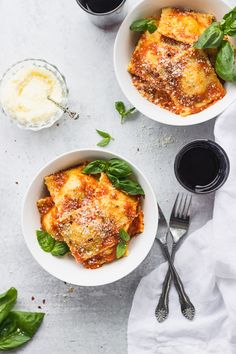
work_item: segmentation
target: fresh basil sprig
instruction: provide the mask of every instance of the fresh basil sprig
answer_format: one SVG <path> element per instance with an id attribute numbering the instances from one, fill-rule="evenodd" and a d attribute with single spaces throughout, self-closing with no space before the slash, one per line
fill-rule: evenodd
<path id="1" fill-rule="evenodd" d="M 133 107 L 127 110 L 124 103 L 122 101 L 118 101 L 116 102 L 115 103 L 115 107 L 117 111 L 120 115 L 121 119 L 121 124 L 123 124 L 124 123 L 127 116 L 135 111 L 135 109 L 137 108 Z"/>
<path id="2" fill-rule="evenodd" d="M 221 44 L 224 36 L 224 32 L 221 30 L 220 25 L 218 22 L 213 22 L 202 34 L 194 45 L 194 47 L 198 49 L 209 48 L 218 48 Z"/>
<path id="3" fill-rule="evenodd" d="M 145 19 L 140 19 L 133 22 L 130 26 L 130 30 L 136 32 L 142 32 L 147 30 L 149 33 L 153 33 L 157 30 L 156 21 L 155 19 L 151 18 L 143 18 Z"/>
<path id="4" fill-rule="evenodd" d="M 220 48 L 216 58 L 215 68 L 217 73 L 223 80 L 231 82 L 236 82 L 236 68 L 234 64 L 235 63 L 234 54 L 234 48 L 232 44 L 227 41 L 224 40 L 222 44 L 221 48 Z"/>
<path id="5" fill-rule="evenodd" d="M 110 142 L 111 140 L 115 140 L 114 139 L 109 133 L 96 129 L 97 133 L 102 137 L 104 138 L 96 145 L 102 147 L 103 147 L 107 146 Z"/>
<path id="6" fill-rule="evenodd" d="M 1 323 L 0 328 L 0 351 L 5 351 L 17 348 L 22 345 L 28 342 L 33 336 L 36 332 L 40 325 L 44 317 L 44 313 L 25 312 L 17 311 L 12 311 L 5 320 Z"/>
<path id="7" fill-rule="evenodd" d="M 60 241 L 56 241 L 50 234 L 46 232 L 41 230 L 37 230 L 36 233 L 38 242 L 40 246 L 43 250 L 44 251 L 49 253 L 49 252 L 54 256 L 59 256 L 59 257 L 63 256 L 69 252 L 69 248 L 67 244 L 64 242 Z"/>
<path id="8" fill-rule="evenodd" d="M 202 34 L 194 45 L 194 47 L 199 49 L 208 48 L 217 48 L 221 46 L 226 35 L 231 36 L 236 36 L 236 6 L 235 8 L 226 14 L 223 18 L 221 22 L 213 22 Z"/>
<path id="9" fill-rule="evenodd" d="M 215 70 L 219 77 L 226 81 L 235 82 L 236 84 L 236 76 L 235 59 L 234 47 L 229 41 L 225 40 L 225 36 L 236 36 L 236 7 L 224 16 L 221 22 L 213 22 L 202 34 L 194 45 L 194 47 L 199 49 L 206 48 L 219 48 L 218 52 L 216 56 Z"/>
<path id="10" fill-rule="evenodd" d="M 119 234 L 120 241 L 119 242 L 116 249 L 116 258 L 118 259 L 124 256 L 127 251 L 128 243 L 129 239 L 130 241 L 130 237 L 129 235 L 124 229 L 120 229 Z"/>
<path id="11" fill-rule="evenodd" d="M 124 161 L 119 159 L 113 158 L 108 161 L 100 160 L 96 160 L 91 162 L 83 169 L 83 173 L 88 174 L 97 174 L 102 172 L 106 173 L 109 179 L 114 186 L 114 187 L 123 191 L 130 195 L 144 195 L 144 191 L 138 182 L 136 182 L 129 178 L 132 173 L 132 170 L 129 164 Z"/>
<path id="12" fill-rule="evenodd" d="M 15 288 L 11 288 L 6 292 L 0 295 L 0 351 L 5 351 L 17 348 L 29 341 L 33 336 L 36 332 L 40 325 L 44 317 L 44 313 L 25 312 L 17 311 L 11 311 L 12 308 L 16 301 L 17 295 L 17 291 Z"/>
<path id="13" fill-rule="evenodd" d="M 17 297 L 17 290 L 13 287 L 9 289 L 9 290 L 2 294 L 0 294 L 0 324 L 7 316 L 10 311 L 13 307 L 16 301 Z"/>
<path id="14" fill-rule="evenodd" d="M 236 35 L 236 6 L 235 8 L 224 16 L 223 19 L 220 24 L 223 31 L 225 35 L 234 36 Z"/>

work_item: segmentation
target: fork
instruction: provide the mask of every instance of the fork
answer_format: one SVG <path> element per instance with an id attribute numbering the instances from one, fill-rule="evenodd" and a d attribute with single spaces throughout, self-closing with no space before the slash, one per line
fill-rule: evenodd
<path id="1" fill-rule="evenodd" d="M 171 257 L 173 262 L 175 254 L 177 249 L 180 244 L 180 240 L 185 236 L 188 231 L 190 222 L 190 209 L 192 198 L 192 196 L 187 195 L 183 195 L 178 194 L 175 201 L 171 214 L 169 226 L 173 239 L 172 252 Z M 162 292 L 157 306 L 155 312 L 156 317 L 159 322 L 163 322 L 167 318 L 169 311 L 169 305 L 168 307 L 169 299 L 169 294 L 171 283 L 171 272 L 169 268 L 162 286 Z"/>
<path id="2" fill-rule="evenodd" d="M 195 309 L 184 289 L 184 287 L 178 274 L 173 264 L 172 257 L 169 252 L 167 244 L 167 238 L 169 230 L 173 239 L 174 243 L 178 243 L 180 238 L 180 232 L 178 235 L 174 232 L 175 236 L 172 236 L 171 229 L 170 231 L 165 218 L 159 205 L 158 204 L 159 214 L 159 223 L 158 232 L 156 237 L 160 244 L 163 252 L 169 264 L 169 268 L 171 276 L 174 282 L 176 289 L 178 293 L 182 313 L 187 319 L 192 320 L 195 314 Z M 163 306 L 159 312 L 159 308 L 156 308 L 155 314 L 160 323 L 166 318 L 168 314 L 168 299 L 162 303 L 167 306 Z M 172 229 L 176 222 L 180 220 L 180 224 L 186 224 L 182 219 L 182 215 L 177 207 L 178 201 L 177 197 L 173 210 L 174 210 L 173 214 L 175 218 L 173 219 L 172 224 Z M 184 205 L 186 206 L 187 202 L 186 198 Z M 171 279 L 167 281 L 169 281 L 169 287 L 170 285 Z M 189 207 L 187 213 L 189 215 Z M 175 245 L 174 249 L 177 247 Z M 174 259 L 174 253 L 173 256 Z"/>

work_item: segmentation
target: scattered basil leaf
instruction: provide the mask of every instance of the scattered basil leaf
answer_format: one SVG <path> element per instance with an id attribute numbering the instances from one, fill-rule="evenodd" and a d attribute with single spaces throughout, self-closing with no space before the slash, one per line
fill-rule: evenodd
<path id="1" fill-rule="evenodd" d="M 124 178 L 120 179 L 116 182 L 115 187 L 130 195 L 143 195 L 145 194 L 142 188 L 139 183 L 134 181 L 130 179 Z"/>
<path id="2" fill-rule="evenodd" d="M 118 259 L 124 256 L 126 252 L 127 248 L 127 243 L 121 240 L 118 244 L 116 250 L 116 258 Z"/>
<path id="3" fill-rule="evenodd" d="M 207 48 L 217 48 L 221 46 L 223 40 L 224 34 L 225 33 L 221 30 L 220 25 L 218 22 L 213 22 L 202 34 L 194 45 L 194 47 L 198 49 Z"/>
<path id="4" fill-rule="evenodd" d="M 19 311 L 11 311 L 8 316 L 0 325 L 0 351 L 4 351 L 17 348 L 30 340 L 36 332 L 40 325 L 44 317 L 44 313 L 23 312 Z"/>
<path id="5" fill-rule="evenodd" d="M 105 171 L 106 167 L 106 162 L 102 160 L 95 160 L 91 162 L 83 169 L 83 173 L 88 174 L 98 174 L 104 171 Z"/>
<path id="6" fill-rule="evenodd" d="M 137 108 L 133 107 L 129 109 L 126 111 L 126 116 L 134 112 L 136 109 Z"/>
<path id="7" fill-rule="evenodd" d="M 96 145 L 102 147 L 103 147 L 107 146 L 110 142 L 111 139 L 109 138 L 105 138 Z"/>
<path id="8" fill-rule="evenodd" d="M 115 107 L 119 114 L 122 116 L 125 114 L 126 110 L 124 103 L 122 101 L 118 101 L 116 102 L 115 103 Z"/>
<path id="9" fill-rule="evenodd" d="M 234 36 L 236 35 L 236 7 L 228 13 L 223 17 L 223 19 L 220 24 L 223 31 L 225 35 Z"/>
<path id="10" fill-rule="evenodd" d="M 68 245 L 64 242 L 56 241 L 54 246 L 51 252 L 52 255 L 54 256 L 58 256 L 60 257 L 65 255 L 69 252 L 70 252 Z"/>
<path id="11" fill-rule="evenodd" d="M 51 252 L 53 248 L 55 243 L 55 239 L 48 233 L 44 231 L 40 230 L 38 230 L 36 231 L 38 242 L 41 248 L 46 252 Z"/>
<path id="12" fill-rule="evenodd" d="M 144 19 L 140 19 L 133 22 L 130 27 L 130 30 L 136 32 L 143 32 L 147 30 L 149 33 L 153 33 L 157 30 L 156 21 L 155 19 L 150 18 L 146 18 Z"/>
<path id="13" fill-rule="evenodd" d="M 109 133 L 96 129 L 97 133 L 104 138 L 104 139 L 100 141 L 97 145 L 98 146 L 103 147 L 107 146 L 110 142 L 111 140 L 115 140 L 114 139 Z"/>
<path id="14" fill-rule="evenodd" d="M 3 322 L 8 315 L 10 311 L 13 307 L 16 301 L 17 297 L 17 290 L 13 287 L 2 294 L 0 294 L 0 324 Z"/>
<path id="15" fill-rule="evenodd" d="M 110 174 L 117 177 L 126 177 L 132 174 L 132 170 L 129 164 L 128 163 L 124 161 L 119 159 L 114 158 L 110 160 L 109 161 L 107 171 Z"/>
<path id="16" fill-rule="evenodd" d="M 131 109 L 126 110 L 126 108 L 123 102 L 122 101 L 119 101 L 115 102 L 115 107 L 117 111 L 120 115 L 121 119 L 121 124 L 123 124 L 125 120 L 126 117 L 130 114 L 134 112 L 136 108 L 135 107 L 129 108 Z"/>
<path id="17" fill-rule="evenodd" d="M 97 133 L 102 137 L 105 138 L 109 138 L 110 136 L 110 134 L 106 132 L 96 129 Z"/>
<path id="18" fill-rule="evenodd" d="M 234 63 L 235 62 L 234 57 L 234 48 L 232 44 L 225 40 L 224 40 L 221 47 L 218 52 L 216 58 L 215 68 L 217 73 L 223 80 L 232 82 L 236 82 L 236 69 Z"/>
<path id="19" fill-rule="evenodd" d="M 124 229 L 120 229 L 119 234 L 120 239 L 126 242 L 128 242 L 130 240 L 130 236 L 129 235 Z"/>

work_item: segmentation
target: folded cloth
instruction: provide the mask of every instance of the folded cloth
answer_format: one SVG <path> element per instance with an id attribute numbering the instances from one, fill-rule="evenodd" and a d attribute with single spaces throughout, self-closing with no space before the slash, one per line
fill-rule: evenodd
<path id="1" fill-rule="evenodd" d="M 236 104 L 234 103 L 217 119 L 215 127 L 215 139 L 227 152 L 231 166 L 229 178 L 225 184 L 216 194 L 213 216 L 212 220 L 199 230 L 188 236 L 176 254 L 175 264 L 184 283 L 186 291 L 196 309 L 195 319 L 191 322 L 187 320 L 182 316 L 176 292 L 172 287 L 170 294 L 170 311 L 168 319 L 162 323 L 158 323 L 154 314 L 159 297 L 161 293 L 162 285 L 167 269 L 166 262 L 160 266 L 150 274 L 142 279 L 135 294 L 128 324 L 128 354 L 218 354 L 236 354 Z"/>

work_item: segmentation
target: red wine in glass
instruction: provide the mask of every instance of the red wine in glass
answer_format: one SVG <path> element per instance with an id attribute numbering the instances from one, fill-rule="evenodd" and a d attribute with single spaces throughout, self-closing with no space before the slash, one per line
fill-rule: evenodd
<path id="1" fill-rule="evenodd" d="M 91 11 L 95 13 L 106 13 L 111 11 L 117 8 L 123 1 L 124 0 L 85 0 L 80 2 L 84 3 L 84 7 Z"/>

